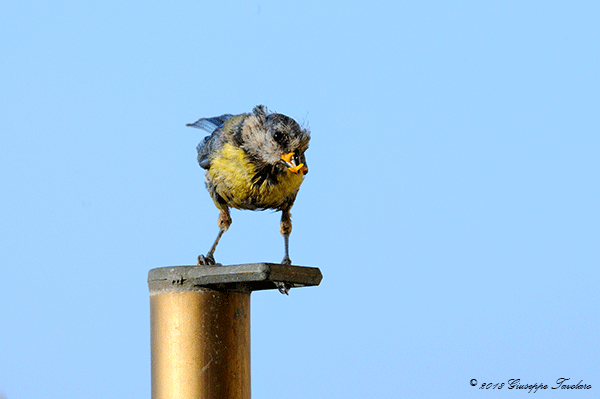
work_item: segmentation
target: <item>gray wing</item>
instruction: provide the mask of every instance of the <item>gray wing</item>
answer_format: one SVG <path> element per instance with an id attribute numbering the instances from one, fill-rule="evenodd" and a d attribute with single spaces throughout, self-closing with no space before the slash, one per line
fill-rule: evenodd
<path id="1" fill-rule="evenodd" d="M 222 127 L 227 120 L 234 115 L 229 114 L 225 114 L 217 117 L 202 118 L 192 124 L 187 124 L 186 126 L 198 128 L 206 131 L 211 134 L 205 137 L 197 146 L 198 158 L 197 158 L 200 166 L 205 169 L 210 169 L 210 160 L 209 155 L 223 144 L 222 133 L 223 132 Z"/>

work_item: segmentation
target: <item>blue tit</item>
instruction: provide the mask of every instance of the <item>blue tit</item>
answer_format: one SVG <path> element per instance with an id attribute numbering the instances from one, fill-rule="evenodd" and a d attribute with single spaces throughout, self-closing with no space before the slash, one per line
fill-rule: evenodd
<path id="1" fill-rule="evenodd" d="M 292 228 L 290 212 L 308 169 L 304 153 L 309 147 L 310 133 L 306 128 L 302 128 L 294 119 L 278 113 L 270 113 L 265 106 L 257 105 L 251 113 L 236 115 L 227 114 L 210 118 L 203 118 L 188 126 L 202 129 L 210 133 L 197 147 L 199 165 L 205 170 L 206 187 L 214 203 L 219 210 L 218 222 L 219 232 L 214 243 L 206 255 L 199 255 L 198 265 L 215 265 L 214 252 L 223 233 L 228 230 L 232 222 L 229 208 L 256 210 L 272 209 L 281 211 L 280 231 L 284 238 L 284 256 L 282 264 L 290 265 L 289 250 L 289 238 Z"/>

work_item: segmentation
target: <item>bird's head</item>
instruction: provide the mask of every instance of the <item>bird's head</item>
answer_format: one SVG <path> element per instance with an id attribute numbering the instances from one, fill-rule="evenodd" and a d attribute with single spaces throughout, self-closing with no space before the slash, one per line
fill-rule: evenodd
<path id="1" fill-rule="evenodd" d="M 287 171 L 298 174 L 305 174 L 309 172 L 304 153 L 308 148 L 310 137 L 308 129 L 303 128 L 293 119 L 284 115 L 275 113 L 269 113 L 264 106 L 260 105 L 253 109 L 253 113 L 243 122 L 238 138 L 241 146 L 255 163 L 260 167 L 269 167 L 280 172 Z"/>

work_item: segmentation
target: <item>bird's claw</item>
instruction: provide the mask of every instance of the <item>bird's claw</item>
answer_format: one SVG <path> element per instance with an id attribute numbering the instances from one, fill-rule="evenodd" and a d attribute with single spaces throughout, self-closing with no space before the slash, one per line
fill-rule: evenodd
<path id="1" fill-rule="evenodd" d="M 276 285 L 280 293 L 287 295 L 289 295 L 289 290 L 293 287 L 289 284 L 284 282 L 275 282 Z"/>
<path id="2" fill-rule="evenodd" d="M 288 266 L 292 264 L 292 263 L 289 257 L 285 256 L 281 263 L 281 264 L 285 265 L 289 265 Z"/>
<path id="3" fill-rule="evenodd" d="M 210 254 L 205 255 L 207 256 L 201 255 L 199 255 L 198 258 L 198 263 L 196 264 L 201 265 L 208 266 L 215 265 L 215 261 L 213 256 Z"/>

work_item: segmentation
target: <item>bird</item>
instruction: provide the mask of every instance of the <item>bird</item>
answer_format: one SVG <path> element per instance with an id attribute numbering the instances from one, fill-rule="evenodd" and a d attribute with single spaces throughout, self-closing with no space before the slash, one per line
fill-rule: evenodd
<path id="1" fill-rule="evenodd" d="M 201 168 L 205 169 L 205 179 L 208 192 L 219 212 L 217 223 L 219 228 L 218 234 L 207 254 L 198 256 L 198 265 L 215 265 L 214 253 L 221 237 L 229 228 L 232 222 L 230 208 L 246 210 L 263 210 L 270 209 L 281 211 L 280 232 L 284 239 L 284 257 L 281 263 L 285 265 L 291 265 L 289 254 L 289 237 L 292 230 L 291 216 L 290 212 L 302 183 L 308 171 L 308 167 L 305 156 L 310 140 L 310 130 L 306 127 L 302 127 L 293 119 L 282 114 L 271 112 L 263 105 L 256 105 L 251 112 L 237 115 L 227 114 L 215 117 L 203 118 L 186 126 L 202 129 L 209 133 L 197 146 L 197 159 Z M 283 287 L 283 292 L 287 293 L 287 287 Z"/>

